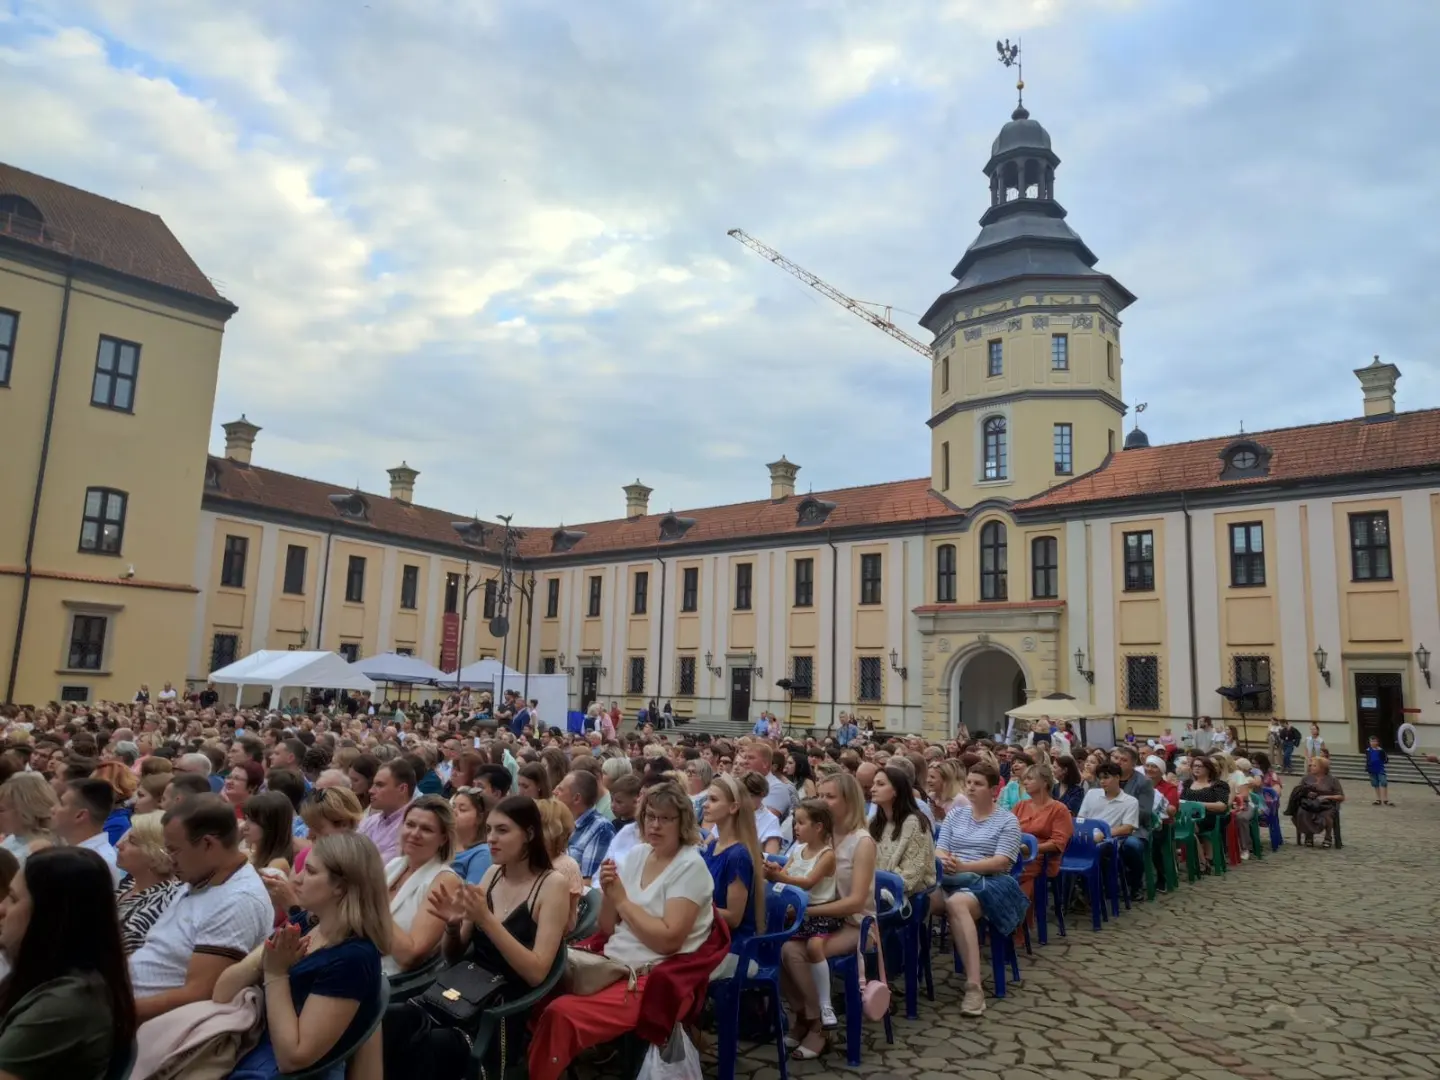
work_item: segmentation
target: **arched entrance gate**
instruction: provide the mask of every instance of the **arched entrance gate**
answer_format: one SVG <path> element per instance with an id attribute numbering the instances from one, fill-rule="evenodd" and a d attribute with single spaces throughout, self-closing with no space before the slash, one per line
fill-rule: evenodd
<path id="1" fill-rule="evenodd" d="M 1027 688 L 1034 689 L 1021 660 L 1007 650 L 993 645 L 981 645 L 957 654 L 949 675 L 950 702 L 949 733 L 953 736 L 962 722 L 972 736 L 980 732 L 1004 733 L 1007 723 L 1006 712 L 1027 702 Z"/>

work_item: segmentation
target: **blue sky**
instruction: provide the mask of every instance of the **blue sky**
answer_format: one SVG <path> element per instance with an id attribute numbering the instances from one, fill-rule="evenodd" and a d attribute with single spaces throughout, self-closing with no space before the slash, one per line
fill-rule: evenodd
<path id="1" fill-rule="evenodd" d="M 929 466 L 926 362 L 725 237 L 739 225 L 855 297 L 893 304 L 905 329 L 944 288 L 988 201 L 981 165 L 1013 104 L 1013 77 L 994 62 L 994 39 L 1024 36 L 1028 104 L 1061 155 L 1056 192 L 1101 265 L 1140 297 L 1124 321 L 1125 392 L 1156 443 L 1358 415 L 1361 392 L 1350 371 L 1378 353 L 1402 367 L 1401 408 L 1440 406 L 1440 368 L 1428 324 L 1428 290 L 1440 260 L 1439 81 L 1433 77 L 1440 5 L 1419 1 L 1364 5 L 1330 0 L 896 0 L 880 3 L 666 0 L 416 0 L 372 3 L 175 0 L 0 0 L 0 145 L 7 161 L 157 212 L 241 310 L 227 330 L 214 426 L 244 412 L 262 427 L 255 462 L 381 492 L 401 458 L 420 470 L 417 502 L 540 524 L 618 516 L 625 484 L 639 477 L 654 489 L 652 509 L 677 509 L 767 496 L 766 463 L 784 453 L 815 489 L 922 476 Z"/>

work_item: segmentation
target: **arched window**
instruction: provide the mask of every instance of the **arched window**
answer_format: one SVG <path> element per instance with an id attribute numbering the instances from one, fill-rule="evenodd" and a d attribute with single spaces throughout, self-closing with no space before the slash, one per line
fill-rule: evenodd
<path id="1" fill-rule="evenodd" d="M 1058 540 L 1052 536 L 1043 536 L 1033 539 L 1031 548 L 1032 599 L 1052 599 L 1058 597 Z"/>
<path id="2" fill-rule="evenodd" d="M 1008 599 L 1007 568 L 1007 537 L 1005 525 L 997 520 L 986 524 L 980 531 L 981 579 L 981 600 L 986 601 L 1002 601 Z"/>
<path id="3" fill-rule="evenodd" d="M 1006 479 L 1008 467 L 1006 421 L 1003 416 L 992 416 L 984 421 L 983 430 L 983 479 L 987 481 Z"/>
<path id="4" fill-rule="evenodd" d="M 936 574 L 936 603 L 954 603 L 956 599 L 956 547 L 951 544 L 942 544 L 937 549 Z"/>

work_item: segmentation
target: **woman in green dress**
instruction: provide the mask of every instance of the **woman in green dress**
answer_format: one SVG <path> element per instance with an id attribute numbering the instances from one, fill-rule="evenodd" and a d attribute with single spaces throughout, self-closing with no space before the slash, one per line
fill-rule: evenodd
<path id="1" fill-rule="evenodd" d="M 134 1002 L 115 907 L 110 869 L 98 854 L 82 847 L 64 847 L 39 850 L 28 858 L 0 903 L 0 948 L 12 969 L 0 986 L 0 1075 L 18 1080 L 101 1080 L 111 1073 L 112 1064 L 126 1060 L 133 1046 L 136 1026 Z"/>

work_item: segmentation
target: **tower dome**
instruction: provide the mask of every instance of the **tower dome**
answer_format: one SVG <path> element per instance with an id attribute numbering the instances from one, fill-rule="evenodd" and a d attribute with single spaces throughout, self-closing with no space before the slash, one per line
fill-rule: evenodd
<path id="1" fill-rule="evenodd" d="M 992 144 L 992 159 L 1015 150 L 1027 149 L 1051 151 L 1051 139 L 1045 128 L 1037 121 L 1031 118 L 1029 113 L 1022 104 L 1013 111 L 1011 120 L 1005 124 Z"/>
<path id="2" fill-rule="evenodd" d="M 1137 426 L 1126 435 L 1123 446 L 1124 450 L 1142 449 L 1150 447 L 1150 442 L 1146 433 Z"/>

